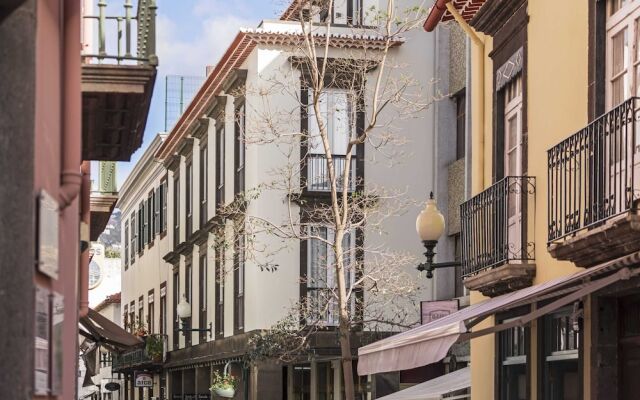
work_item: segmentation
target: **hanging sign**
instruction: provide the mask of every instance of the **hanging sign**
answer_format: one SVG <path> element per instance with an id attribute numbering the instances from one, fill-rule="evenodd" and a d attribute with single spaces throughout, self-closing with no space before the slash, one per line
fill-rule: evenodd
<path id="1" fill-rule="evenodd" d="M 452 300 L 438 301 L 421 301 L 421 323 L 426 324 L 433 321 L 451 314 L 458 311 L 459 305 L 457 298 Z"/>
<path id="2" fill-rule="evenodd" d="M 151 373 L 142 371 L 136 371 L 134 375 L 135 377 L 135 381 L 134 386 L 136 387 L 149 388 L 153 387 L 153 376 Z"/>

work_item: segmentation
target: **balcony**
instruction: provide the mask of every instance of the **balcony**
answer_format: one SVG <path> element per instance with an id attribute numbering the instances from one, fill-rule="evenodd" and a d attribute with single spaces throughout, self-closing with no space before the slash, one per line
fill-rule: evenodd
<path id="1" fill-rule="evenodd" d="M 83 15 L 83 32 L 85 47 L 82 56 L 83 160 L 128 161 L 135 150 L 141 146 L 156 75 L 156 69 L 158 62 L 155 50 L 155 27 L 156 9 L 155 0 L 138 0 L 136 14 L 132 15 L 132 0 L 124 0 L 122 15 L 107 15 L 107 0 L 97 0 L 97 15 Z M 135 49 L 131 49 L 135 39 Z"/>
<path id="2" fill-rule="evenodd" d="M 488 296 L 495 296 L 526 287 L 531 285 L 535 274 L 533 216 L 535 209 L 535 178 L 526 176 L 508 176 L 461 205 L 462 274 L 465 286 L 471 290 L 477 290 Z"/>
<path id="3" fill-rule="evenodd" d="M 117 354 L 113 354 L 111 360 L 113 372 L 123 372 L 138 369 L 160 369 L 166 357 L 167 347 L 167 335 L 153 334 L 146 337 L 144 343 L 138 346 L 129 349 Z"/>
<path id="4" fill-rule="evenodd" d="M 555 146 L 548 151 L 548 250 L 553 257 L 560 260 L 569 260 L 581 267 L 589 267 L 639 250 L 640 216 L 638 212 L 638 201 L 640 197 L 640 148 L 638 144 L 638 132 L 640 98 L 631 98 L 593 121 L 587 126 Z"/>
<path id="5" fill-rule="evenodd" d="M 306 181 L 305 192 L 321 192 L 330 193 L 331 189 L 331 181 L 329 175 L 329 171 L 327 163 L 327 157 L 322 154 L 309 154 L 306 158 Z M 346 165 L 346 157 L 343 155 L 333 155 L 332 158 L 336 175 L 336 185 L 338 192 L 342 192 L 344 185 L 344 181 L 343 176 Z M 356 159 L 355 155 L 351 160 L 349 183 L 347 183 L 349 192 L 356 191 Z"/>

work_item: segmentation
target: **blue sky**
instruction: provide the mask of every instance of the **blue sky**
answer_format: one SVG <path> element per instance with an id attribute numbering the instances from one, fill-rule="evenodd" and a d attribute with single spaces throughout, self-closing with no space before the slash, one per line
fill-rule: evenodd
<path id="1" fill-rule="evenodd" d="M 288 0 L 157 0 L 158 6 L 157 15 L 157 49 L 159 60 L 158 73 L 142 146 L 133 156 L 131 162 L 119 162 L 117 183 L 120 187 L 133 167 L 155 135 L 164 129 L 164 84 L 166 75 L 204 75 L 206 65 L 215 65 L 240 27 L 255 27 L 261 20 L 275 18 L 288 5 Z"/>

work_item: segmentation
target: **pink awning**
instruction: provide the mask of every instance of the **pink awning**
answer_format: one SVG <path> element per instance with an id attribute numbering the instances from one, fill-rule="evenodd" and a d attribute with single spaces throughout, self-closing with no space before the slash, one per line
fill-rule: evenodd
<path id="1" fill-rule="evenodd" d="M 359 348 L 358 375 L 364 375 L 415 368 L 437 362 L 445 357 L 449 349 L 455 342 L 493 333 L 513 327 L 526 324 L 537 318 L 578 300 L 587 295 L 620 280 L 624 280 L 640 273 L 640 269 L 629 270 L 629 266 L 640 263 L 640 251 L 597 266 L 497 297 L 474 304 L 457 312 L 432 322 L 390 337 L 363 347 Z M 530 313 L 507 323 L 489 328 L 473 331 L 472 327 L 488 317 L 497 313 L 547 299 L 558 299 Z"/>

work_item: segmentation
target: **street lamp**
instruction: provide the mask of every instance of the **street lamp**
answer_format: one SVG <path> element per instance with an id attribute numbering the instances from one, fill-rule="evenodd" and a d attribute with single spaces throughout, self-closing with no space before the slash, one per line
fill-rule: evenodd
<path id="1" fill-rule="evenodd" d="M 417 269 L 421 272 L 426 270 L 426 277 L 429 279 L 433 278 L 433 271 L 437 268 L 457 267 L 461 265 L 459 262 L 454 262 L 434 263 L 433 261 L 435 254 L 434 249 L 438 241 L 444 232 L 445 226 L 445 219 L 441 212 L 438 210 L 436 201 L 432 191 L 430 197 L 427 201 L 424 210 L 421 211 L 416 220 L 416 230 L 426 250 L 425 254 L 427 261 L 418 265 Z"/>
<path id="2" fill-rule="evenodd" d="M 210 338 L 212 335 L 212 322 L 209 323 L 209 328 L 205 329 L 193 329 L 189 327 L 189 324 L 192 313 L 191 312 L 191 305 L 183 294 L 181 301 L 177 304 L 176 310 L 177 314 L 181 321 L 182 327 L 175 330 L 182 333 L 186 338 L 186 332 L 208 332 Z"/>

